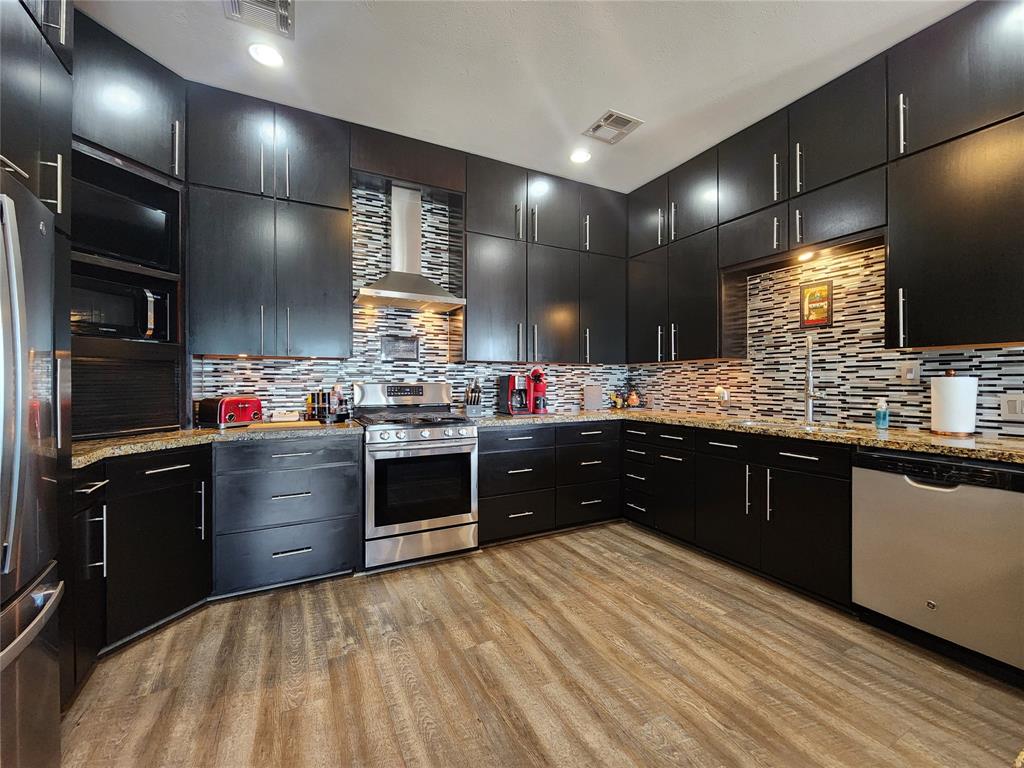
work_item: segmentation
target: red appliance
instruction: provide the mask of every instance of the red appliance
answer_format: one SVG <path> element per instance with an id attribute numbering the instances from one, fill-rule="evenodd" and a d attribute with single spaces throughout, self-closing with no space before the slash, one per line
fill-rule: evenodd
<path id="1" fill-rule="evenodd" d="M 199 425 L 221 428 L 232 426 L 244 426 L 262 421 L 262 409 L 261 402 L 258 397 L 251 395 L 241 395 L 216 398 L 206 398 L 196 402 L 196 420 Z"/>
<path id="2" fill-rule="evenodd" d="M 497 397 L 496 408 L 499 413 L 510 415 L 525 415 L 531 413 L 530 383 L 527 376 L 512 374 L 498 377 L 497 384 Z"/>
<path id="3" fill-rule="evenodd" d="M 548 383 L 547 376 L 541 368 L 537 367 L 532 370 L 528 376 L 528 381 L 530 412 L 534 414 L 548 414 L 547 387 Z"/>

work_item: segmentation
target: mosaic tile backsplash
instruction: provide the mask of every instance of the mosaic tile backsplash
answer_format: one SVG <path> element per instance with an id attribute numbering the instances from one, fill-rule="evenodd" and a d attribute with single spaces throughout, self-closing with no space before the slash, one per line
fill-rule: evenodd
<path id="1" fill-rule="evenodd" d="M 629 366 L 546 365 L 552 383 L 548 390 L 554 411 L 567 411 L 580 403 L 583 384 L 599 384 L 605 391 L 622 386 L 628 377 L 638 384 L 654 408 L 695 412 L 717 412 L 737 416 L 802 418 L 806 335 L 813 337 L 817 389 L 827 396 L 815 405 L 820 421 L 871 423 L 876 399 L 884 396 L 890 404 L 892 426 L 927 428 L 929 417 L 929 378 L 951 368 L 980 378 L 978 427 L 983 433 L 1024 436 L 1024 424 L 1005 422 L 999 418 L 999 394 L 1024 390 L 1024 348 L 919 352 L 884 350 L 884 248 L 872 249 L 824 258 L 748 278 L 748 360 Z M 195 398 L 254 391 L 269 408 L 301 409 L 307 390 L 363 380 L 451 381 L 457 397 L 474 377 L 484 386 L 484 408 L 494 408 L 495 377 L 512 371 L 512 365 L 450 362 L 449 347 L 461 331 L 459 319 L 401 309 L 379 309 L 354 307 L 353 356 L 348 360 L 268 360 L 195 358 L 191 382 Z M 353 191 L 353 248 L 354 282 L 357 287 L 377 279 L 389 266 L 387 198 L 380 191 L 357 189 Z M 424 274 L 460 294 L 461 277 L 448 240 L 449 209 L 424 202 Z M 823 279 L 833 280 L 833 326 L 809 331 L 799 329 L 799 291 L 801 284 Z M 420 336 L 420 359 L 416 362 L 390 362 L 380 359 L 380 337 L 385 334 Z M 898 380 L 899 363 L 912 360 L 920 364 L 921 380 L 909 384 Z M 731 400 L 723 406 L 715 397 L 714 388 L 720 384 L 730 389 Z"/>

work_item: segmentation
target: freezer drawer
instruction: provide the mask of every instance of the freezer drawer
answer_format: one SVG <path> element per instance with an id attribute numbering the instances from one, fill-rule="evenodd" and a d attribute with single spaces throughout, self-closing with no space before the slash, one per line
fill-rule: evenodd
<path id="1" fill-rule="evenodd" d="M 906 474 L 856 467 L 853 473 L 852 595 L 856 604 L 1020 668 L 1024 668 L 1024 493 L 966 484 L 931 482 Z"/>

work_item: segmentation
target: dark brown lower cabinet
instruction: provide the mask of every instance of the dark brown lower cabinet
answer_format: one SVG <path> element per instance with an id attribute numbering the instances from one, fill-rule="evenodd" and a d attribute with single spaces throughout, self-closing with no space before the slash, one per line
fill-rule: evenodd
<path id="1" fill-rule="evenodd" d="M 621 514 L 620 485 L 618 480 L 562 486 L 557 489 L 556 523 L 559 527 L 589 523 L 616 518 Z"/>
<path id="2" fill-rule="evenodd" d="M 760 564 L 759 520 L 753 507 L 751 468 L 745 461 L 702 454 L 696 454 L 696 489 L 695 540 L 698 545 L 714 553 L 756 569 Z"/>
<path id="3" fill-rule="evenodd" d="M 655 489 L 656 503 L 654 507 L 653 522 L 655 529 L 679 539 L 692 542 L 695 535 L 695 456 L 692 452 L 667 449 L 660 449 L 655 452 L 655 463 L 652 468 Z"/>
<path id="4" fill-rule="evenodd" d="M 554 489 L 512 494 L 480 499 L 478 531 L 480 544 L 552 530 L 555 526 L 555 511 L 556 493 Z"/>

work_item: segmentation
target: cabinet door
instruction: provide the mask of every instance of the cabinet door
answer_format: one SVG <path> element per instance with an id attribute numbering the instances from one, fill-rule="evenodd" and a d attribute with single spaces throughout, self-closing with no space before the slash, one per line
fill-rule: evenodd
<path id="1" fill-rule="evenodd" d="M 554 247 L 530 244 L 527 250 L 527 313 L 529 329 L 529 360 L 535 362 L 580 362 L 579 308 L 580 304 L 580 264 L 578 252 Z"/>
<path id="2" fill-rule="evenodd" d="M 667 534 L 686 541 L 695 541 L 695 457 L 694 453 L 661 448 L 655 455 L 655 462 L 652 472 L 655 484 L 654 527 Z"/>
<path id="3" fill-rule="evenodd" d="M 665 359 L 668 326 L 667 249 L 661 248 L 633 258 L 628 261 L 627 337 L 628 341 L 627 353 L 629 362 L 659 362 Z"/>
<path id="4" fill-rule="evenodd" d="M 273 104 L 247 96 L 191 82 L 188 89 L 189 116 L 188 157 L 190 182 L 226 189 L 258 194 L 273 195 L 275 191 L 275 116 Z"/>
<path id="5" fill-rule="evenodd" d="M 275 143 L 276 191 L 279 198 L 346 209 L 350 207 L 350 187 L 349 154 L 350 133 L 348 124 L 339 120 L 305 111 L 279 105 L 275 108 Z"/>
<path id="6" fill-rule="evenodd" d="M 527 197 L 530 214 L 529 242 L 575 250 L 579 250 L 580 191 L 578 183 L 565 179 L 533 172 L 529 172 Z"/>
<path id="7" fill-rule="evenodd" d="M 511 239 L 526 240 L 527 171 L 516 166 L 477 156 L 469 156 L 467 161 L 466 198 L 466 227 L 468 231 Z"/>
<path id="8" fill-rule="evenodd" d="M 627 250 L 627 233 L 628 199 L 625 194 L 587 185 L 581 185 L 580 242 L 583 251 L 625 258 Z"/>
<path id="9" fill-rule="evenodd" d="M 1020 297 L 1024 281 L 1024 130 L 1024 116 L 903 159 L 889 166 L 889 213 L 886 288 L 886 339 L 890 347 L 919 347 L 1024 341 L 1024 315 L 1020 310 Z"/>
<path id="10" fill-rule="evenodd" d="M 76 60 L 73 95 L 73 130 L 75 135 L 169 175 L 184 179 L 185 172 L 184 139 L 186 102 L 185 81 L 81 13 L 76 13 Z M 229 152 L 229 145 L 225 141 L 218 149 Z"/>
<path id="11" fill-rule="evenodd" d="M 832 183 L 884 163 L 886 158 L 885 57 L 879 56 L 841 76 L 789 106 L 789 132 L 791 145 L 789 178 L 791 195 L 797 195 Z"/>
<path id="12" fill-rule="evenodd" d="M 761 569 L 772 576 L 840 603 L 847 604 L 851 601 L 851 514 L 850 483 L 846 481 L 773 468 L 764 471 L 765 505 L 757 512 L 763 516 L 761 527 Z"/>
<path id="13" fill-rule="evenodd" d="M 30 15 L 16 0 L 1 0 L 0 5 L 0 94 L 0 171 L 14 174 L 18 181 L 35 195 L 39 195 L 40 71 L 41 36 Z"/>
<path id="14" fill-rule="evenodd" d="M 204 511 L 199 488 L 191 480 L 154 492 L 135 495 L 107 501 L 107 642 L 115 642 L 170 616 L 208 596 L 212 575 L 209 527 L 202 524 L 200 514 Z"/>
<path id="15" fill-rule="evenodd" d="M 697 453 L 696 460 L 695 542 L 700 546 L 714 553 L 752 567 L 760 567 L 759 535 L 760 520 L 757 515 L 753 496 L 757 480 L 755 468 L 743 462 Z"/>
<path id="16" fill-rule="evenodd" d="M 718 228 L 719 246 L 719 266 L 723 268 L 752 261 L 785 252 L 788 248 L 788 203 L 784 203 L 722 225 Z"/>
<path id="17" fill-rule="evenodd" d="M 43 45 L 41 53 L 41 82 L 40 99 L 42 120 L 40 124 L 39 145 L 39 196 L 53 212 L 55 226 L 62 232 L 70 234 L 71 145 L 72 103 L 72 79 L 52 51 Z"/>
<path id="18" fill-rule="evenodd" d="M 343 358 L 352 355 L 352 271 L 350 214 L 344 211 L 297 203 L 278 201 L 276 209 L 277 338 L 277 355 Z"/>
<path id="19" fill-rule="evenodd" d="M 99 652 L 106 644 L 106 583 L 103 575 L 104 555 L 103 533 L 105 504 L 96 503 L 75 514 L 72 519 L 71 534 L 72 541 L 70 569 L 66 573 L 65 579 L 72 585 L 73 603 L 71 614 L 74 638 L 74 685 L 81 684 L 95 661 Z"/>
<path id="20" fill-rule="evenodd" d="M 786 199 L 788 187 L 788 131 L 786 110 L 781 110 L 719 144 L 719 222 L 725 222 Z"/>
<path id="21" fill-rule="evenodd" d="M 620 364 L 626 361 L 626 343 L 625 332 L 627 263 L 624 259 L 595 253 L 581 253 L 580 258 L 580 316 L 582 360 L 587 363 Z"/>
<path id="22" fill-rule="evenodd" d="M 670 172 L 668 179 L 669 199 L 669 240 L 673 241 L 715 226 L 718 221 L 718 148 L 711 148 Z"/>
<path id="23" fill-rule="evenodd" d="M 46 39 L 56 56 L 68 73 L 72 73 L 74 30 L 74 14 L 72 0 L 42 0 L 42 13 L 41 26 Z"/>
<path id="24" fill-rule="evenodd" d="M 658 247 L 667 243 L 666 219 L 668 200 L 668 176 L 664 175 L 651 181 L 629 194 L 628 201 L 628 215 L 629 255 L 633 256 Z"/>
<path id="25" fill-rule="evenodd" d="M 790 248 L 816 244 L 873 228 L 884 226 L 886 221 L 886 169 L 882 167 L 853 177 L 792 200 L 789 204 L 791 220 L 788 229 Z"/>
<path id="26" fill-rule="evenodd" d="M 467 237 L 466 273 L 467 289 L 466 326 L 466 358 L 471 361 L 526 361 L 527 269 L 526 243 L 471 233 Z"/>
<path id="27" fill-rule="evenodd" d="M 888 72 L 889 158 L 896 158 L 980 128 L 1024 111 L 1024 44 L 1021 37 L 1020 2 L 980 2 L 972 4 L 892 48 L 887 54 Z"/>
<path id="28" fill-rule="evenodd" d="M 277 348 L 274 249 L 274 201 L 235 193 L 192 186 L 189 192 L 190 238 L 189 290 L 190 354 L 225 354 L 274 355 Z"/>
<path id="29" fill-rule="evenodd" d="M 718 233 L 714 228 L 678 241 L 669 246 L 668 253 L 669 359 L 674 360 L 687 360 L 719 357 L 719 313 Z"/>

